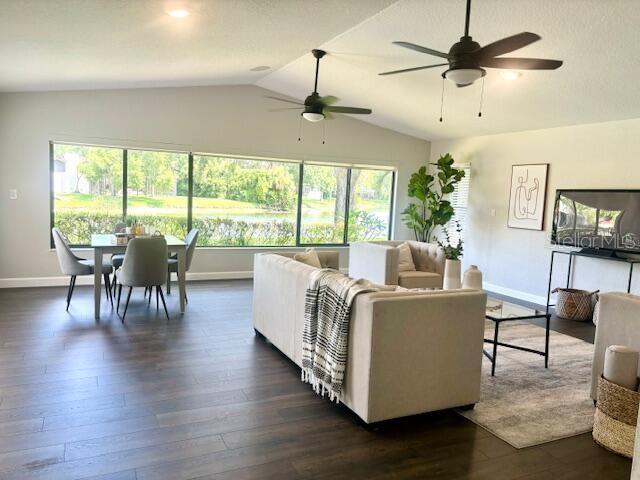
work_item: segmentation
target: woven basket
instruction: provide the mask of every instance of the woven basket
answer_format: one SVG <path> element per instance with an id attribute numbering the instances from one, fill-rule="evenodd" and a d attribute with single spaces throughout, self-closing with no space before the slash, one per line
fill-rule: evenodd
<path id="1" fill-rule="evenodd" d="M 591 292 L 583 290 L 560 288 L 556 288 L 551 293 L 557 293 L 556 312 L 556 316 L 566 319 L 578 321 L 588 321 L 592 319 L 594 304 L 594 299 L 599 291 Z"/>
<path id="2" fill-rule="evenodd" d="M 634 444 L 638 412 L 640 401 L 640 393 L 610 382 L 601 376 L 598 383 L 597 404 L 596 412 L 594 417 L 593 438 L 596 443 L 609 450 L 629 458 L 633 457 Z"/>

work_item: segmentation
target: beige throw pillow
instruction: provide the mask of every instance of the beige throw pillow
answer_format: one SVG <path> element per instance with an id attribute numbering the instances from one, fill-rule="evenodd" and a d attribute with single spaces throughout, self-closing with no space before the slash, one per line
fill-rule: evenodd
<path id="1" fill-rule="evenodd" d="M 416 270 L 409 245 L 407 242 L 405 242 L 397 247 L 399 252 L 398 265 L 398 272 L 409 271 L 414 271 Z"/>
<path id="2" fill-rule="evenodd" d="M 318 268 L 322 268 L 319 257 L 316 251 L 312 248 L 308 248 L 305 252 L 296 253 L 293 258 L 295 260 L 313 267 Z"/>

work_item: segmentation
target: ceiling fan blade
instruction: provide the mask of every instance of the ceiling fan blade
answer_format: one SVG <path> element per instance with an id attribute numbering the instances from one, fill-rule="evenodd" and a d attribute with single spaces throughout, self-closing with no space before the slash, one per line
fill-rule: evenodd
<path id="1" fill-rule="evenodd" d="M 474 53 L 473 56 L 477 58 L 490 58 L 505 54 L 524 47 L 542 38 L 535 33 L 523 32 L 518 34 L 508 37 L 502 39 L 484 46 Z"/>
<path id="2" fill-rule="evenodd" d="M 334 113 L 357 114 L 371 114 L 373 110 L 365 108 L 348 107 L 338 106 L 328 106 L 324 109 Z"/>
<path id="3" fill-rule="evenodd" d="M 331 114 L 330 110 L 326 109 L 325 111 L 323 108 L 323 114 L 325 118 L 325 120 L 334 120 L 335 118 L 335 116 Z"/>
<path id="4" fill-rule="evenodd" d="M 443 66 L 447 66 L 450 64 L 448 63 L 440 63 L 442 64 L 437 64 L 419 67 L 410 68 L 398 70 L 379 73 L 380 76 L 391 75 L 395 74 L 408 72 L 422 70 L 437 67 Z"/>
<path id="5" fill-rule="evenodd" d="M 332 105 L 338 101 L 340 99 L 334 96 L 328 95 L 329 96 L 324 96 L 320 98 L 320 101 L 326 106 Z"/>
<path id="6" fill-rule="evenodd" d="M 446 59 L 450 59 L 451 57 L 449 54 L 445 53 L 425 47 L 414 44 L 409 42 L 399 41 L 394 41 L 392 43 L 412 50 Z"/>
<path id="7" fill-rule="evenodd" d="M 480 61 L 480 66 L 491 68 L 495 68 L 519 70 L 553 70 L 559 68 L 564 62 L 558 60 L 527 58 L 512 58 L 504 57 L 502 58 L 489 58 Z"/>
<path id="8" fill-rule="evenodd" d="M 265 98 L 267 98 L 283 102 L 303 106 L 305 105 L 301 102 L 284 99 L 277 97 L 266 95 L 265 94 Z"/>
<path id="9" fill-rule="evenodd" d="M 270 112 L 276 112 L 294 110 L 301 110 L 301 108 L 299 107 L 287 107 L 283 108 L 279 108 L 271 109 L 267 110 Z"/>

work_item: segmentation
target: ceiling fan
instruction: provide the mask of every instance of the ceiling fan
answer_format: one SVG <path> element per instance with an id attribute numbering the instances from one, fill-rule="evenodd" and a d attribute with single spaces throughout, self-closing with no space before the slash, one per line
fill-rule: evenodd
<path id="1" fill-rule="evenodd" d="M 381 73 L 378 75 L 390 75 L 444 66 L 450 67 L 441 76 L 450 80 L 459 87 L 464 87 L 470 85 L 487 74 L 483 67 L 490 68 L 521 70 L 553 70 L 559 68 L 563 63 L 562 61 L 545 59 L 500 57 L 500 56 L 522 48 L 542 38 L 535 33 L 525 32 L 510 36 L 481 47 L 479 43 L 475 42 L 469 34 L 471 0 L 467 0 L 464 36 L 450 48 L 448 53 L 442 52 L 407 42 L 399 41 L 392 42 L 400 46 L 423 53 L 446 59 L 446 63 L 410 68 Z"/>
<path id="2" fill-rule="evenodd" d="M 319 67 L 320 59 L 325 56 L 327 52 L 315 48 L 312 53 L 316 60 L 316 66 L 314 87 L 314 91 L 305 99 L 304 103 L 289 100 L 271 96 L 265 96 L 268 98 L 287 103 L 298 105 L 298 107 L 291 107 L 271 110 L 271 111 L 294 110 L 299 109 L 303 107 L 302 117 L 311 122 L 318 122 L 324 119 L 332 119 L 332 113 L 355 114 L 371 114 L 373 110 L 365 108 L 347 107 L 334 105 L 339 99 L 333 96 L 327 96 L 321 97 L 317 91 Z"/>

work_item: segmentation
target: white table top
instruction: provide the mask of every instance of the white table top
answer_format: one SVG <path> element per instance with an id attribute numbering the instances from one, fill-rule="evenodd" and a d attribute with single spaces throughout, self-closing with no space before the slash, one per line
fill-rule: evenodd
<path id="1" fill-rule="evenodd" d="M 91 248 L 103 248 L 107 247 L 110 248 L 118 246 L 115 242 L 115 234 L 93 234 L 91 237 Z M 172 235 L 165 235 L 164 237 L 167 243 L 168 247 L 173 247 L 184 246 L 186 245 L 184 241 Z M 126 247 L 126 245 L 119 245 L 122 247 Z"/>

